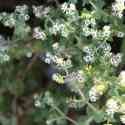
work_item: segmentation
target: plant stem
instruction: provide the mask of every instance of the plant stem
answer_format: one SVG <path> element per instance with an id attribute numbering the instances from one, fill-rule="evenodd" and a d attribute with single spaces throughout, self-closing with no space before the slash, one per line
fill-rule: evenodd
<path id="1" fill-rule="evenodd" d="M 97 110 L 92 104 L 88 102 L 81 90 L 78 88 L 78 91 L 84 103 L 85 101 L 86 103 L 93 111 L 97 111 Z"/>
<path id="2" fill-rule="evenodd" d="M 97 8 L 95 4 L 90 0 L 89 2 L 93 7 L 96 11 L 97 9 Z"/>
<path id="3" fill-rule="evenodd" d="M 75 125 L 78 125 L 77 122 L 72 119 L 64 114 L 59 108 L 53 105 L 52 108 L 53 108 L 62 116 L 66 119 L 71 122 Z"/>
<path id="4" fill-rule="evenodd" d="M 58 117 L 60 118 L 56 118 L 49 120 L 49 123 L 53 123 L 55 121 L 61 120 L 65 118 L 63 117 Z"/>

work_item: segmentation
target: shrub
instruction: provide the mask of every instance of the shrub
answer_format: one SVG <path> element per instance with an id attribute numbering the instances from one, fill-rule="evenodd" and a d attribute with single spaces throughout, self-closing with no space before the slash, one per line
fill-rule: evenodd
<path id="1" fill-rule="evenodd" d="M 122 67 L 124 67 L 124 34 L 125 30 L 124 21 L 124 0 L 116 0 L 110 4 L 105 0 L 89 0 L 82 1 L 74 0 L 70 0 L 61 4 L 56 0 L 56 7 L 53 6 L 47 7 L 41 5 L 39 6 L 33 5 L 31 9 L 26 5 L 17 5 L 13 13 L 0 12 L 0 21 L 3 26 L 14 29 L 12 37 L 5 38 L 4 36 L 0 35 L 0 121 L 2 125 L 67 125 L 71 124 L 78 125 L 118 125 L 125 124 L 125 72 Z M 33 18 L 33 14 L 40 22 L 40 24 L 34 27 L 30 26 L 28 22 Z M 118 42 L 114 38 L 122 41 L 120 51 L 112 45 Z M 118 51 L 114 53 L 115 48 Z"/>

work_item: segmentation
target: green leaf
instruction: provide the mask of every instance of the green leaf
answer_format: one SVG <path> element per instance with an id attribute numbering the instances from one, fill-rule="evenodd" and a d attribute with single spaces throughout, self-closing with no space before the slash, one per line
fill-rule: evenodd
<path id="1" fill-rule="evenodd" d="M 104 121 L 106 113 L 101 110 L 94 111 L 90 111 L 92 110 L 88 108 L 87 112 L 88 110 L 88 115 L 89 117 L 93 117 L 93 120 L 98 123 L 100 123 Z"/>

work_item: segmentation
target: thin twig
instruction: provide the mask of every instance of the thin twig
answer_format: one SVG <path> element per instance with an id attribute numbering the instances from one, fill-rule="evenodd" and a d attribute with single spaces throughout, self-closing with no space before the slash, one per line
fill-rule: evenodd
<path id="1" fill-rule="evenodd" d="M 58 107 L 54 106 L 51 107 L 53 108 L 62 116 L 66 119 L 71 122 L 75 125 L 78 125 L 76 121 L 65 115 Z"/>
<path id="2" fill-rule="evenodd" d="M 88 102 L 84 95 L 78 87 L 78 91 L 84 103 L 85 102 L 93 111 L 97 111 L 97 110 L 92 104 Z"/>

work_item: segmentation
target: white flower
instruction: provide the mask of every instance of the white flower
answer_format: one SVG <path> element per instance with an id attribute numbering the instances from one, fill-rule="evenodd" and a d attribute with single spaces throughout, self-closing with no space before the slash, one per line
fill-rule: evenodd
<path id="1" fill-rule="evenodd" d="M 55 81 L 57 81 L 58 77 L 59 74 L 55 73 L 57 74 L 53 74 L 52 79 Z"/>
<path id="2" fill-rule="evenodd" d="M 82 51 L 88 54 L 92 54 L 93 53 L 93 49 L 88 46 L 86 46 L 82 49 L 84 50 Z"/>
<path id="3" fill-rule="evenodd" d="M 83 35 L 87 37 L 87 36 L 91 35 L 91 32 L 89 28 L 88 27 L 84 27 L 82 28 L 83 34 Z"/>
<path id="4" fill-rule="evenodd" d="M 5 18 L 8 14 L 6 12 L 2 12 L 0 15 L 1 15 L 0 17 L 0 21 L 4 16 Z"/>
<path id="5" fill-rule="evenodd" d="M 111 50 L 111 45 L 109 43 L 105 42 L 103 43 L 101 43 L 98 48 L 99 49 L 103 49 L 104 53 L 110 52 Z"/>
<path id="6" fill-rule="evenodd" d="M 118 32 L 117 35 L 117 37 L 122 38 L 124 37 L 124 33 L 122 32 Z"/>
<path id="7" fill-rule="evenodd" d="M 97 38 L 98 32 L 97 30 L 93 30 L 92 32 L 91 30 L 91 34 L 93 38 L 93 39 Z"/>
<path id="8" fill-rule="evenodd" d="M 92 19 L 87 19 L 84 21 L 85 25 L 86 26 L 92 25 L 90 26 L 94 27 L 96 24 L 96 22 L 94 18 L 90 18 Z"/>
<path id="9" fill-rule="evenodd" d="M 42 55 L 40 56 L 41 60 L 48 64 L 51 64 L 53 61 L 53 55 L 50 53 L 48 52 L 44 55 Z"/>
<path id="10" fill-rule="evenodd" d="M 67 27 L 66 25 L 63 25 L 61 29 L 61 35 L 64 37 L 68 37 L 68 36 L 70 32 L 70 31 Z"/>
<path id="11" fill-rule="evenodd" d="M 114 16 L 119 16 L 117 17 L 122 18 L 123 14 L 123 10 L 125 9 L 124 1 L 125 2 L 124 0 L 116 0 L 112 5 L 112 12 Z"/>
<path id="12" fill-rule="evenodd" d="M 105 51 L 104 55 L 105 56 L 103 57 L 107 59 L 108 57 L 108 59 L 111 58 L 112 54 L 111 52 Z"/>
<path id="13" fill-rule="evenodd" d="M 34 96 L 34 106 L 39 108 L 40 106 L 41 108 L 41 104 L 42 104 L 40 100 L 40 96 L 36 94 Z"/>
<path id="14" fill-rule="evenodd" d="M 120 113 L 125 114 L 125 103 L 121 103 L 121 105 L 119 111 Z M 123 94 L 122 96 L 124 96 Z"/>
<path id="15" fill-rule="evenodd" d="M 36 108 L 37 107 L 41 107 L 41 102 L 38 100 L 36 100 L 34 104 Z"/>
<path id="16" fill-rule="evenodd" d="M 16 22 L 16 21 L 13 14 L 9 15 L 8 14 L 8 18 L 9 19 L 5 20 L 4 25 L 10 27 L 11 27 L 15 26 Z"/>
<path id="17" fill-rule="evenodd" d="M 111 27 L 107 25 L 106 24 L 103 28 L 102 34 L 105 39 L 106 36 L 106 38 L 110 36 L 111 32 Z"/>
<path id="18" fill-rule="evenodd" d="M 71 3 L 69 6 L 70 10 L 74 11 L 75 10 L 76 10 L 75 4 Z"/>
<path id="19" fill-rule="evenodd" d="M 96 85 L 95 85 L 90 89 L 89 94 L 89 98 L 91 102 L 95 102 L 104 94 L 107 89 L 107 86 L 103 84 L 98 84 Z"/>
<path id="20" fill-rule="evenodd" d="M 35 29 L 34 27 L 33 34 L 33 38 L 38 39 L 45 40 L 46 38 L 46 34 L 42 31 L 40 27 L 36 27 Z"/>
<path id="21" fill-rule="evenodd" d="M 61 9 L 64 11 L 62 12 L 66 12 L 68 9 L 68 2 L 67 4 L 66 2 L 62 4 Z"/>
<path id="22" fill-rule="evenodd" d="M 54 50 L 57 50 L 59 47 L 59 43 L 57 42 L 52 45 L 52 46 Z"/>
<path id="23" fill-rule="evenodd" d="M 61 74 L 57 73 L 55 73 L 52 75 L 52 79 L 56 82 L 60 84 L 64 84 L 64 78 Z"/>
<path id="24" fill-rule="evenodd" d="M 114 113 L 118 112 L 120 108 L 120 102 L 119 104 L 118 100 L 116 100 L 112 98 L 108 100 L 106 104 L 106 111 L 109 116 L 113 117 L 114 115 Z"/>
<path id="25" fill-rule="evenodd" d="M 96 89 L 95 86 L 91 88 L 89 92 L 89 98 L 91 102 L 96 102 L 99 98 L 100 97 L 99 94 L 98 94 Z"/>
<path id="26" fill-rule="evenodd" d="M 45 63 L 50 64 L 52 61 L 53 56 L 49 53 L 46 53 L 46 56 L 44 60 Z"/>
<path id="27" fill-rule="evenodd" d="M 125 70 L 121 71 L 119 77 L 120 81 L 119 84 L 124 87 L 125 87 L 125 71 L 123 71 Z"/>
<path id="28" fill-rule="evenodd" d="M 76 75 L 78 75 L 74 72 L 71 73 L 66 75 L 65 78 L 65 82 L 68 83 L 69 83 L 76 80 Z"/>
<path id="29" fill-rule="evenodd" d="M 52 58 L 53 55 L 51 53 L 47 52 L 46 55 L 47 58 Z"/>
<path id="30" fill-rule="evenodd" d="M 84 23 L 85 23 L 85 26 L 89 26 L 91 23 L 89 19 L 86 19 Z"/>
<path id="31" fill-rule="evenodd" d="M 85 79 L 83 75 L 84 74 L 82 70 L 79 70 L 77 74 L 77 78 L 78 82 L 82 83 L 86 80 Z"/>
<path id="32" fill-rule="evenodd" d="M 64 24 L 60 23 L 62 22 L 56 21 L 55 21 L 52 26 L 52 27 L 49 28 L 49 30 L 51 34 L 55 34 L 56 36 L 57 33 L 61 33 L 61 32 L 64 28 Z"/>
<path id="33" fill-rule="evenodd" d="M 117 54 L 112 56 L 111 60 L 111 64 L 116 67 L 121 63 L 122 59 L 122 55 L 119 53 Z"/>
<path id="34" fill-rule="evenodd" d="M 23 18 L 27 13 L 28 15 L 28 6 L 27 5 L 23 5 L 21 6 L 16 6 L 15 13 L 20 14 Z"/>
<path id="35" fill-rule="evenodd" d="M 26 55 L 26 57 L 31 58 L 32 56 L 32 52 L 27 52 Z"/>
<path id="36" fill-rule="evenodd" d="M 66 13 L 68 15 L 74 15 L 74 13 L 76 10 L 75 4 L 71 3 L 72 4 L 69 4 L 65 2 L 66 3 L 62 4 L 61 8 L 65 14 Z"/>
<path id="37" fill-rule="evenodd" d="M 95 27 L 96 23 L 96 22 L 95 18 L 91 18 L 90 20 L 92 28 L 93 27 Z"/>
<path id="38" fill-rule="evenodd" d="M 30 16 L 26 14 L 25 16 L 24 14 L 24 20 L 27 21 L 30 19 Z"/>
<path id="39" fill-rule="evenodd" d="M 90 55 L 84 56 L 83 59 L 86 63 L 94 63 L 95 59 L 94 55 L 92 54 Z"/>
<path id="40" fill-rule="evenodd" d="M 10 60 L 10 56 L 5 53 L 1 53 L 0 51 L 0 63 L 8 62 Z"/>
<path id="41" fill-rule="evenodd" d="M 103 28 L 104 31 L 109 31 L 110 30 L 110 26 L 109 25 L 105 25 Z"/>
<path id="42" fill-rule="evenodd" d="M 54 56 L 53 59 L 53 60 L 57 65 L 58 66 L 64 66 L 64 59 L 61 57 Z"/>
<path id="43" fill-rule="evenodd" d="M 69 73 L 71 74 L 67 74 L 65 77 L 65 82 L 68 83 L 75 81 L 77 81 L 81 83 L 83 83 L 85 80 L 83 75 L 83 71 L 79 70 L 80 71 Z"/>
<path id="44" fill-rule="evenodd" d="M 32 6 L 33 10 L 33 12 L 37 18 L 41 18 L 43 15 L 47 15 L 50 10 L 50 8 L 48 7 L 44 8 L 43 6 Z"/>
<path id="45" fill-rule="evenodd" d="M 120 121 L 124 124 L 125 124 L 125 115 L 121 115 L 120 117 Z"/>
<path id="46" fill-rule="evenodd" d="M 65 64 L 65 67 L 70 68 L 72 67 L 72 63 L 71 59 L 67 59 L 64 64 Z"/>
<path id="47" fill-rule="evenodd" d="M 47 58 L 43 61 L 45 61 L 45 63 L 50 64 L 51 63 L 51 59 Z"/>
<path id="48" fill-rule="evenodd" d="M 51 125 L 52 121 L 53 120 L 49 119 L 47 121 L 46 119 L 46 124 L 49 125 Z"/>
<path id="49" fill-rule="evenodd" d="M 6 53 L 3 57 L 3 61 L 4 61 L 6 62 L 10 60 L 10 55 L 9 57 Z"/>

